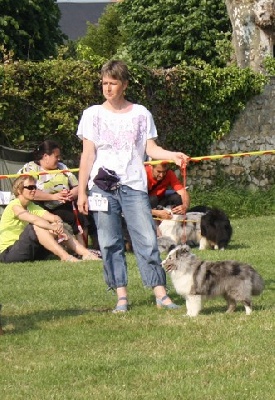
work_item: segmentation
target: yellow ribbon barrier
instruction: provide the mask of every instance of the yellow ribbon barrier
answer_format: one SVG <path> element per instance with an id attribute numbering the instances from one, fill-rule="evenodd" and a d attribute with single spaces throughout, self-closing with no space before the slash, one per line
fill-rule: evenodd
<path id="1" fill-rule="evenodd" d="M 191 157 L 189 158 L 189 162 L 198 162 L 206 160 L 214 160 L 226 158 L 242 157 L 247 156 L 251 156 L 270 155 L 275 154 L 275 150 L 267 150 L 263 151 L 257 151 L 241 153 L 230 153 L 222 155 L 211 155 L 207 156 Z M 151 165 L 155 165 L 163 163 L 174 163 L 174 161 L 172 160 L 157 160 L 155 161 L 148 161 L 144 163 L 145 165 L 149 164 Z"/>
<path id="2" fill-rule="evenodd" d="M 37 172 L 31 171 L 20 174 L 1 175 L 0 174 L 0 179 L 11 178 L 16 178 L 20 176 L 34 176 L 34 177 L 42 175 L 52 174 L 63 173 L 74 172 L 78 172 L 79 170 L 79 168 L 72 168 L 74 169 L 54 170 L 49 170 L 41 172 Z"/>
<path id="3" fill-rule="evenodd" d="M 157 217 L 153 217 L 154 220 L 159 221 L 165 221 L 175 223 L 180 223 L 184 222 L 185 223 L 190 222 L 195 223 L 199 222 L 197 220 L 185 219 L 175 219 L 177 220 L 169 219 L 164 219 Z"/>
<path id="4" fill-rule="evenodd" d="M 194 157 L 189 157 L 189 162 L 196 162 L 229 158 L 249 156 L 273 155 L 275 154 L 275 150 L 266 150 L 264 151 L 256 151 L 241 153 L 232 153 L 221 155 L 214 155 Z M 22 176 L 35 176 L 49 174 L 63 173 L 72 172 L 78 172 L 80 168 L 72 168 L 74 169 L 58 170 L 51 170 L 40 172 L 31 172 L 20 174 L 0 175 L 0 179 L 15 178 Z M 174 160 L 158 160 L 154 161 L 147 161 L 143 163 L 146 165 L 155 165 L 163 163 L 174 163 Z"/>
<path id="5" fill-rule="evenodd" d="M 196 157 L 190 158 L 190 161 L 199 162 L 199 161 L 208 160 L 213 160 L 227 158 L 242 157 L 247 156 L 251 156 L 270 155 L 275 154 L 275 150 L 266 150 L 264 151 L 257 151 L 241 153 L 234 153 L 222 155 L 212 155 L 208 156 Z"/>

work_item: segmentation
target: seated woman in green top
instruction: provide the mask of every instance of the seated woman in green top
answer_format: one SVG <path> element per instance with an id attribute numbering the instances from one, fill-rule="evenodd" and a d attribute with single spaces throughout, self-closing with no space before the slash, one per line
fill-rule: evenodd
<path id="1" fill-rule="evenodd" d="M 21 176 L 14 181 L 13 188 L 13 193 L 15 197 L 7 206 L 4 211 L 0 223 L 0 262 L 6 263 L 32 261 L 45 259 L 51 253 L 57 256 L 63 261 L 77 262 L 79 259 L 69 254 L 58 242 L 62 241 L 68 249 L 80 256 L 82 256 L 82 260 L 99 260 L 99 258 L 76 240 L 76 239 L 63 229 L 63 223 L 60 217 L 49 212 L 33 202 L 36 189 L 36 180 L 31 176 Z"/>
<path id="2" fill-rule="evenodd" d="M 45 209 L 54 214 L 59 216 L 62 220 L 71 226 L 73 233 L 81 244 L 86 245 L 88 231 L 89 221 L 86 215 L 78 213 L 76 219 L 76 211 L 73 207 L 78 195 L 78 181 L 75 175 L 69 171 L 67 166 L 60 161 L 61 155 L 61 151 L 59 145 L 55 142 L 51 140 L 46 140 L 40 144 L 34 152 L 34 160 L 24 165 L 18 172 L 19 174 L 30 173 L 38 173 L 37 180 L 37 189 L 34 196 L 34 202 L 40 205 Z M 63 170 L 68 172 L 60 173 L 50 173 L 53 170 Z"/>

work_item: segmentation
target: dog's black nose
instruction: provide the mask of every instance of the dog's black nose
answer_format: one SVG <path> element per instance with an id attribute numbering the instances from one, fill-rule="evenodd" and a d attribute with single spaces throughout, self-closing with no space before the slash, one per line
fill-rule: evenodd
<path id="1" fill-rule="evenodd" d="M 169 252 L 175 248 L 176 246 L 177 245 L 173 244 L 172 245 L 171 244 L 169 248 L 168 251 Z"/>

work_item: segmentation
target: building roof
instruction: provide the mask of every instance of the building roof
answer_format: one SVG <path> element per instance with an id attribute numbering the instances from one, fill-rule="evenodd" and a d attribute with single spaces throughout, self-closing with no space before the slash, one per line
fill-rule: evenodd
<path id="1" fill-rule="evenodd" d="M 103 2 L 83 3 L 75 2 L 77 3 L 69 2 L 67 3 L 63 2 L 57 3 L 59 8 L 61 12 L 61 18 L 59 24 L 61 29 L 63 33 L 67 35 L 69 40 L 75 40 L 85 35 L 87 30 L 87 22 L 97 23 L 105 8 L 111 2 Z"/>

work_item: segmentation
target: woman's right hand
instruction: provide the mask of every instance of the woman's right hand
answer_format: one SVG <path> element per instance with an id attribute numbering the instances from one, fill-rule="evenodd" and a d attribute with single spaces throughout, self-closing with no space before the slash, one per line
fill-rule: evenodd
<path id="1" fill-rule="evenodd" d="M 63 223 L 58 221 L 59 222 L 55 222 L 51 223 L 51 227 L 50 231 L 54 233 L 56 235 L 58 235 L 63 234 L 64 230 Z"/>
<path id="2" fill-rule="evenodd" d="M 88 196 L 85 194 L 79 194 L 78 197 L 77 203 L 79 212 L 84 214 L 87 215 L 89 210 L 88 201 Z"/>

